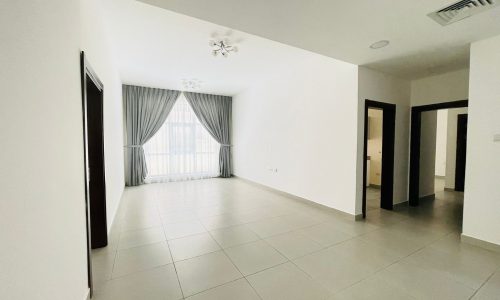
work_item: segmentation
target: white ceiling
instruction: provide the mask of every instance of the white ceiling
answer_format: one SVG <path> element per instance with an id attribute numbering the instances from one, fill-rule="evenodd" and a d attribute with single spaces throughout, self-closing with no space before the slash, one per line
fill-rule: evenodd
<path id="1" fill-rule="evenodd" d="M 154 0 L 138 0 L 163 8 L 249 33 L 355 64 L 362 65 L 411 79 L 466 67 L 468 63 L 470 42 L 500 34 L 500 6 L 485 12 L 444 27 L 429 18 L 427 14 L 451 4 L 457 0 L 373 0 L 342 1 L 336 0 Z M 376 50 L 368 49 L 371 43 L 384 39 L 392 42 L 388 47 Z"/>
<path id="2" fill-rule="evenodd" d="M 197 79 L 203 82 L 200 92 L 226 95 L 235 95 L 251 85 L 279 74 L 290 65 L 304 60 L 310 56 L 310 52 L 262 38 L 223 27 L 204 21 L 132 0 L 104 0 L 106 18 L 115 58 L 123 83 L 162 88 L 183 90 L 182 79 Z M 222 36 L 227 34 L 239 47 L 240 51 L 225 58 L 212 56 L 209 41 L 214 34 Z"/>

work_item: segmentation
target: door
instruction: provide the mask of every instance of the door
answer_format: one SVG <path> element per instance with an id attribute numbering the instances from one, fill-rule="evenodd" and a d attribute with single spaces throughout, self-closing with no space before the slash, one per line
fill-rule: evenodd
<path id="1" fill-rule="evenodd" d="M 455 184 L 455 191 L 464 191 L 465 180 L 466 158 L 467 133 L 467 128 L 468 114 L 459 114 L 457 117 L 457 133 L 456 156 Z"/>

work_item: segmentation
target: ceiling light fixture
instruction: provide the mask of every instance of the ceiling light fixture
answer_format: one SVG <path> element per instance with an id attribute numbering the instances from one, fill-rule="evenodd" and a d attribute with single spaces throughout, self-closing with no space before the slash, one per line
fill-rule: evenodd
<path id="1" fill-rule="evenodd" d="M 369 46 L 372 49 L 378 49 L 388 46 L 390 42 L 387 40 L 380 40 L 382 41 L 378 41 L 374 43 Z"/>
<path id="2" fill-rule="evenodd" d="M 213 48 L 212 53 L 213 56 L 219 56 L 219 52 L 223 57 L 228 57 L 230 52 L 238 52 L 238 48 L 235 46 L 229 44 L 231 43 L 227 40 L 210 40 L 209 45 Z"/>
<path id="3" fill-rule="evenodd" d="M 197 90 L 201 88 L 202 83 L 203 82 L 195 78 L 191 78 L 193 79 L 182 79 L 182 86 L 183 86 L 185 90 Z"/>

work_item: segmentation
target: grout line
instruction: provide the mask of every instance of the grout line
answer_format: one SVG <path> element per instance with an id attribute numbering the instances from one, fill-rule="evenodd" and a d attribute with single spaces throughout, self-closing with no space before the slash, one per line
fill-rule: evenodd
<path id="1" fill-rule="evenodd" d="M 500 271 L 500 267 L 499 267 L 489 275 L 487 279 L 479 286 L 469 298 L 470 299 L 472 299 L 486 284 L 496 273 L 496 272 Z"/>
<path id="2" fill-rule="evenodd" d="M 251 284 L 246 277 L 237 266 L 233 260 L 230 257 L 225 250 L 213 236 L 211 232 L 209 230 L 208 232 L 209 234 L 212 238 L 219 246 L 224 254 L 228 259 L 240 273 L 252 289 L 255 293 L 260 299 L 263 299 L 259 293 L 257 291 Z M 227 249 L 229 249 L 228 247 Z"/>
<path id="3" fill-rule="evenodd" d="M 164 227 L 162 225 L 162 231 L 165 238 L 165 241 L 167 245 L 170 256 L 172 260 L 172 262 L 176 276 L 180 291 L 181 291 L 182 299 L 186 299 L 185 298 L 184 292 L 182 287 L 177 269 L 177 267 L 174 261 L 173 254 L 172 256 L 172 251 L 170 250 L 170 246 L 168 241 Z M 161 219 L 161 216 L 160 217 Z"/>

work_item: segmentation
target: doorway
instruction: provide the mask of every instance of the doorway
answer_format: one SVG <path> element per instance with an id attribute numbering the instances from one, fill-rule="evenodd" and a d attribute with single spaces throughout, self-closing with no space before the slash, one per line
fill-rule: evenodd
<path id="1" fill-rule="evenodd" d="M 446 109 L 463 108 L 468 106 L 468 100 L 462 100 L 458 101 L 411 107 L 411 124 L 410 147 L 410 163 L 409 186 L 409 206 L 418 206 L 421 198 L 421 166 L 422 160 L 421 153 L 422 149 L 421 145 L 422 139 L 422 117 L 423 113 Z M 460 163 L 464 164 L 455 166 L 462 169 L 455 171 L 456 176 L 461 176 L 465 177 L 465 153 L 458 153 L 458 145 L 459 141 L 458 132 L 458 123 L 457 124 L 457 164 L 460 156 Z M 464 138 L 463 127 L 461 130 L 460 144 L 461 150 L 465 152 L 466 134 L 466 124 L 463 124 L 464 121 L 459 121 L 457 115 L 457 122 L 463 123 L 459 126 L 465 127 L 465 140 Z M 454 190 L 458 190 L 456 186 Z M 460 175 L 456 174 L 460 172 Z"/>
<path id="2" fill-rule="evenodd" d="M 92 69 L 85 56 L 84 52 L 81 52 L 81 73 L 82 95 L 83 125 L 84 155 L 85 197 L 87 236 L 87 253 L 88 283 L 91 297 L 93 292 L 92 275 L 92 264 L 91 249 L 101 248 L 107 246 L 108 241 L 107 232 L 106 207 L 106 195 L 104 157 L 103 116 L 103 85 Z"/>
<path id="3" fill-rule="evenodd" d="M 396 105 L 370 100 L 365 100 L 364 131 L 363 174 L 363 185 L 362 208 L 363 218 L 366 218 L 367 212 L 367 194 L 373 197 L 373 193 L 376 192 L 376 188 L 380 189 L 380 200 L 379 207 L 383 209 L 392 210 L 393 206 L 394 158 L 395 128 Z M 372 163 L 372 159 L 368 153 L 369 144 L 376 146 L 379 142 L 382 147 L 374 148 L 374 153 L 380 152 L 380 162 Z M 380 124 L 376 121 L 369 122 L 375 119 L 375 115 L 380 115 Z M 370 189 L 370 178 L 375 177 L 375 183 L 372 183 L 372 189 Z M 372 126 L 380 126 L 378 130 Z M 375 166 L 379 171 L 374 171 Z M 377 134 L 380 130 L 381 136 Z M 380 164 L 379 168 L 376 163 Z M 376 180 L 379 175 L 380 179 Z M 368 176 L 373 174 L 375 176 Z"/>

